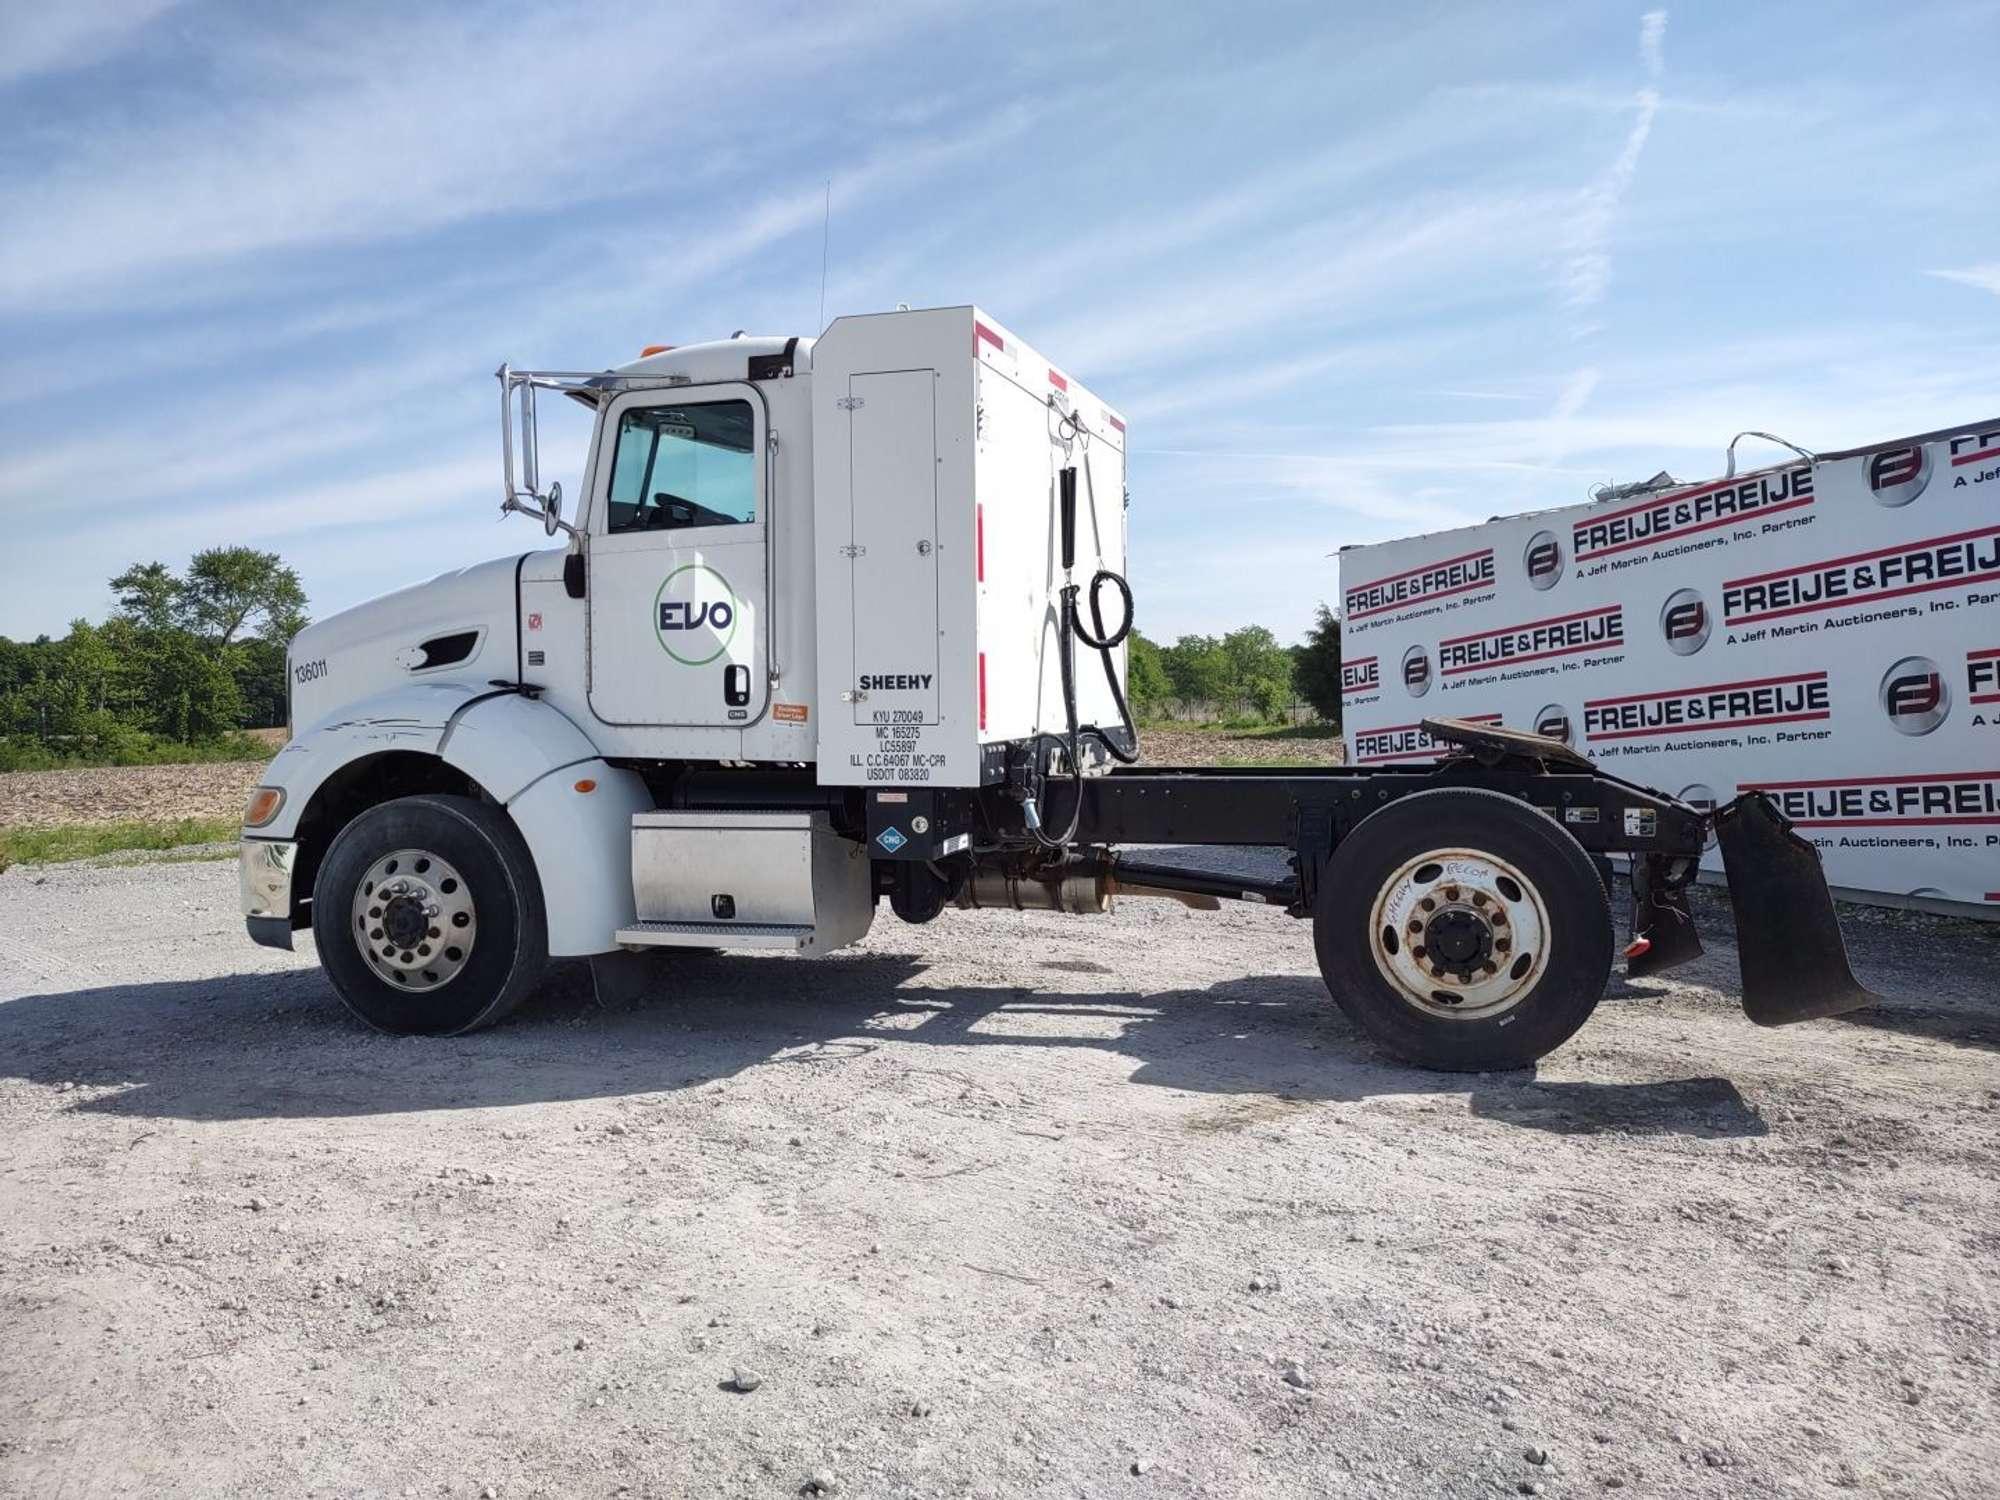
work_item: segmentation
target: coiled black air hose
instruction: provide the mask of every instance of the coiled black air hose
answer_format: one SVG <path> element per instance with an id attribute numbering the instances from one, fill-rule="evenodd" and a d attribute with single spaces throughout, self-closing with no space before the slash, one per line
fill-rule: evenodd
<path id="1" fill-rule="evenodd" d="M 1125 765 L 1139 760 L 1138 734 L 1111 653 L 1129 637 L 1133 624 L 1133 597 L 1128 582 L 1117 572 L 1100 567 L 1087 585 L 1092 627 L 1084 628 L 1076 604 L 1083 587 L 1068 581 L 1060 591 L 1058 659 L 1067 734 L 1063 739 L 1043 731 L 1034 737 L 1038 752 L 1044 741 L 1056 740 L 1067 757 L 1074 795 L 1067 824 L 1061 836 L 1051 836 L 1033 819 L 1029 831 L 1043 847 L 1060 850 L 1071 844 L 1080 822 L 1083 779 L 1081 744 L 1086 737 L 1095 741 L 1114 759 Z M 1098 725 L 1079 726 L 1074 654 L 1078 640 L 1099 652 L 1108 687 L 1120 715 L 1119 741 Z M 1066 574 L 1073 565 L 1075 546 L 1075 468 L 1066 466 L 1060 473 L 1063 562 Z M 1123 602 L 1122 616 L 1115 631 L 1106 629 L 1100 593 L 1107 582 L 1115 586 Z"/>

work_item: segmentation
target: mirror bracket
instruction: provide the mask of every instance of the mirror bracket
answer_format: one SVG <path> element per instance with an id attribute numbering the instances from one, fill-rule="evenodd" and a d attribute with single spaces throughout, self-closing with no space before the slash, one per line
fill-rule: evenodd
<path id="1" fill-rule="evenodd" d="M 550 538 L 561 532 L 576 538 L 576 528 L 561 519 L 561 484 L 552 481 L 545 492 L 539 485 L 534 376 L 529 372 L 517 372 L 504 362 L 495 375 L 502 385 L 501 402 L 503 466 L 503 490 L 502 513 L 521 513 L 541 520 Z M 516 464 L 517 434 L 519 450 L 518 478 Z"/>

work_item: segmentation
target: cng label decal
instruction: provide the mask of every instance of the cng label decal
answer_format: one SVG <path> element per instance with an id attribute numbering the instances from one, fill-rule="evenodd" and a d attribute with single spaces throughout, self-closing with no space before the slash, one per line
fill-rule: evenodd
<path id="1" fill-rule="evenodd" d="M 1910 656 L 1895 662 L 1884 675 L 1879 686 L 1879 702 L 1892 727 L 1903 735 L 1918 736 L 1929 734 L 1945 721 L 1950 709 L 1950 695 L 1945 676 L 1937 663 L 1926 657 Z"/>
<path id="2" fill-rule="evenodd" d="M 707 564 L 686 564 L 669 573 L 657 592 L 653 604 L 656 635 L 663 649 L 677 662 L 696 667 L 719 659 L 730 647 L 740 612 L 739 602 L 724 576 Z"/>
<path id="3" fill-rule="evenodd" d="M 893 855 L 909 842 L 908 838 L 897 828 L 893 825 L 886 828 L 876 837 L 876 841 L 884 850 Z"/>
<path id="4" fill-rule="evenodd" d="M 1921 494 L 1929 480 L 1932 468 L 1928 448 L 1920 445 L 1875 454 L 1867 462 L 1867 477 L 1872 496 L 1879 504 L 1890 507 L 1900 507 L 1909 504 Z"/>

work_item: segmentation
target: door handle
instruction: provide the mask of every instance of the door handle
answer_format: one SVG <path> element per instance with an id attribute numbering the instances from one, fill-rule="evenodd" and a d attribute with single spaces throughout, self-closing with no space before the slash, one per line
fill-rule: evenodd
<path id="1" fill-rule="evenodd" d="M 732 707 L 743 707 L 749 705 L 751 694 L 750 668 L 745 664 L 728 664 L 724 670 L 724 694 L 726 703 Z"/>

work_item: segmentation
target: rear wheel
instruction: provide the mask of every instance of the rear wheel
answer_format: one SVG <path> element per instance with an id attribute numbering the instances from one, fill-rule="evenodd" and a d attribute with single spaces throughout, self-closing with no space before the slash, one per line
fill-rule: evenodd
<path id="1" fill-rule="evenodd" d="M 1336 848 L 1323 874 L 1315 915 L 1315 946 L 1323 977 L 1340 1009 L 1388 1051 L 1422 1066 L 1454 1072 L 1526 1067 L 1567 1040 L 1587 1019 L 1602 995 L 1612 966 L 1613 934 L 1606 890 L 1587 852 L 1554 820 L 1514 798 L 1481 789 L 1449 788 L 1408 795 L 1369 816 Z"/>
<path id="2" fill-rule="evenodd" d="M 539 883 L 526 847 L 504 813 L 466 797 L 426 795 L 389 801 L 362 814 L 344 828 L 328 850 L 313 888 L 314 934 L 321 961 L 344 1004 L 372 1027 L 395 1034 L 453 1035 L 473 1030 L 504 1017 L 530 991 L 547 963 L 546 926 Z"/>

